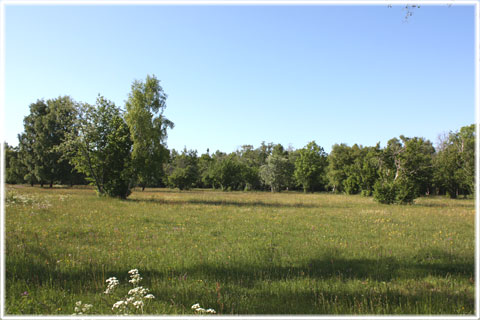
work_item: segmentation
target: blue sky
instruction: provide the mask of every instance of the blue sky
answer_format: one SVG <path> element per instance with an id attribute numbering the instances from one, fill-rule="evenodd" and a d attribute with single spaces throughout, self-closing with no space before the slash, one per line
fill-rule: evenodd
<path id="1" fill-rule="evenodd" d="M 263 140 L 299 148 L 314 140 L 328 152 L 334 143 L 373 145 L 379 141 L 384 145 L 389 139 L 400 135 L 425 137 L 435 143 L 439 133 L 457 129 L 475 122 L 474 89 L 474 6 L 421 6 L 406 23 L 401 6 L 291 6 L 52 6 L 6 5 L 5 26 L 5 141 L 17 146 L 17 134 L 23 131 L 23 117 L 29 113 L 29 103 L 68 94 L 77 101 L 93 103 L 99 93 L 123 107 L 133 80 L 143 80 L 147 74 L 156 74 L 168 96 L 165 115 L 176 124 L 167 141 L 169 148 L 181 149 L 185 146 L 203 153 L 206 149 L 230 152 L 247 143 L 258 147 Z"/>

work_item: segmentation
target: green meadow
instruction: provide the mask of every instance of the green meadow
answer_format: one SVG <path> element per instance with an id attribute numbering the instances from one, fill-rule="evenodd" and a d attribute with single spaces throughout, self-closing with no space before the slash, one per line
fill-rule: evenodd
<path id="1" fill-rule="evenodd" d="M 143 309 L 144 314 L 193 314 L 192 305 L 198 302 L 202 307 L 215 309 L 218 314 L 341 314 L 354 315 L 377 314 L 474 314 L 475 288 L 474 270 L 475 214 L 474 199 L 418 198 L 413 205 L 381 205 L 366 197 L 315 193 L 224 192 L 211 190 L 181 191 L 166 189 L 135 190 L 127 200 L 98 197 L 93 189 L 85 188 L 45 188 L 7 185 L 5 199 L 6 314 L 72 315 L 76 301 L 92 304 L 91 314 L 113 314 L 112 305 L 132 287 L 127 272 L 136 267 L 143 278 L 141 284 L 155 296 Z M 113 276 L 119 279 L 118 297 L 105 295 L 106 279 Z"/>

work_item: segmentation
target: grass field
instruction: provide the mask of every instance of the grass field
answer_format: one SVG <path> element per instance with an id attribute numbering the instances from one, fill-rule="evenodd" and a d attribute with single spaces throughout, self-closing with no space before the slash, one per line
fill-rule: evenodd
<path id="1" fill-rule="evenodd" d="M 128 292 L 128 271 L 136 267 L 144 279 L 142 283 L 156 298 L 145 306 L 144 312 L 150 314 L 192 314 L 191 306 L 198 302 L 202 307 L 215 309 L 218 314 L 473 314 L 475 297 L 474 262 L 475 234 L 474 230 L 475 210 L 473 200 L 452 200 L 441 197 L 423 198 L 408 206 L 392 206 L 377 204 L 371 198 L 328 194 L 219 192 L 207 190 L 182 192 L 166 189 L 148 189 L 134 192 L 126 201 L 97 197 L 91 189 L 47 188 L 7 186 L 5 205 L 6 271 L 6 314 L 72 314 L 76 301 L 93 304 L 93 314 L 112 314 L 112 305 L 117 299 L 104 294 L 107 277 L 116 276 L 121 284 L 120 292 Z"/>

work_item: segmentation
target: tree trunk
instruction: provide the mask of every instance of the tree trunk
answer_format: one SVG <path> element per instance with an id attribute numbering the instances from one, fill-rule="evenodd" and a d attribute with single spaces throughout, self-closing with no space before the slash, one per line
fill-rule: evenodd
<path id="1" fill-rule="evenodd" d="M 50 181 L 49 187 L 52 188 L 53 186 L 53 181 Z"/>
<path id="2" fill-rule="evenodd" d="M 145 185 L 142 185 L 142 191 L 144 191 L 145 187 Z"/>

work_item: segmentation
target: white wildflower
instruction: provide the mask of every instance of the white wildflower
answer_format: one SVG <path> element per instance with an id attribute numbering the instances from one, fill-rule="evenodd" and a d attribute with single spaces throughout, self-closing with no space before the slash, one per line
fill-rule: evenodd
<path id="1" fill-rule="evenodd" d="M 131 276 L 131 280 L 128 281 L 134 285 L 138 285 L 141 280 L 144 279 L 139 275 L 141 274 L 135 273 L 137 274 L 132 274 Z"/>
<path id="2" fill-rule="evenodd" d="M 112 310 L 115 309 L 121 308 L 123 305 L 124 307 L 125 301 L 121 300 L 119 301 L 118 301 L 113 305 Z"/>
<path id="3" fill-rule="evenodd" d="M 216 312 L 215 310 L 210 308 L 210 309 L 205 310 L 205 309 L 201 307 L 199 303 L 192 305 L 191 309 L 193 309 L 196 313 L 203 314 L 207 313 L 211 314 L 215 314 Z"/>
<path id="4" fill-rule="evenodd" d="M 114 277 L 112 277 L 106 280 L 106 281 L 108 284 L 106 289 L 104 293 L 107 294 L 109 294 L 113 292 L 115 288 L 119 285 L 119 281 Z"/>
<path id="5" fill-rule="evenodd" d="M 87 312 L 94 306 L 90 304 L 82 304 L 82 301 L 77 301 L 75 304 L 74 310 L 74 314 L 72 315 L 81 315 L 85 313 L 89 313 Z"/>
<path id="6" fill-rule="evenodd" d="M 82 308 L 82 312 L 86 313 L 87 312 L 94 306 L 90 304 L 84 304 Z"/>
<path id="7" fill-rule="evenodd" d="M 140 296 L 142 297 L 147 294 L 149 290 L 147 288 L 143 288 L 142 286 L 131 289 L 128 293 L 129 295 Z"/>
<path id="8" fill-rule="evenodd" d="M 127 294 L 122 300 L 118 301 L 113 305 L 112 310 L 119 314 L 124 314 L 126 315 L 140 312 L 136 310 L 140 310 L 143 314 L 143 309 L 145 305 L 145 300 L 155 298 L 152 294 L 148 294 L 150 290 L 141 286 L 137 286 L 142 279 L 137 269 L 133 269 L 127 272 L 130 274 L 130 278 L 129 282 L 133 284 L 134 288 L 130 289 Z M 114 288 L 118 286 L 119 282 L 115 277 L 110 277 L 112 278 L 107 279 L 108 286 L 105 292 L 107 294 L 112 292 Z"/>
<path id="9" fill-rule="evenodd" d="M 193 310 L 200 308 L 200 304 L 198 303 L 193 305 L 192 305 L 191 309 L 195 309 Z"/>

